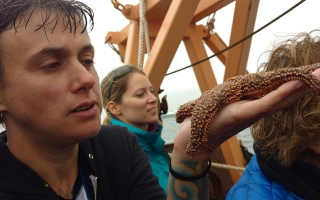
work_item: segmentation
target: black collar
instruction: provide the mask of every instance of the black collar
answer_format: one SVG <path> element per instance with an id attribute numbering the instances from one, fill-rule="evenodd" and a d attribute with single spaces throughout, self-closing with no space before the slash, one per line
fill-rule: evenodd
<path id="1" fill-rule="evenodd" d="M 293 193 L 303 198 L 314 200 L 320 200 L 320 169 L 314 165 L 304 162 L 300 161 L 296 161 L 289 167 L 285 167 L 281 165 L 275 160 L 267 156 L 262 155 L 259 149 L 254 144 L 254 150 L 257 156 L 257 161 L 261 170 L 265 175 L 274 180 L 289 190 Z"/>

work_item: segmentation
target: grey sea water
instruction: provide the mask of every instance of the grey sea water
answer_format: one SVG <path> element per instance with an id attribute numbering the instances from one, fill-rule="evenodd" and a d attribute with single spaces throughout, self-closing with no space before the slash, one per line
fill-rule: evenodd
<path id="1" fill-rule="evenodd" d="M 162 116 L 163 122 L 163 127 L 162 138 L 165 140 L 166 144 L 174 143 L 173 142 L 174 138 L 178 130 L 180 125 L 175 122 L 175 116 L 174 114 L 170 114 L 168 115 L 164 115 Z M 252 137 L 250 133 L 250 129 L 248 128 L 237 134 L 237 138 L 242 141 L 242 144 L 247 148 L 249 152 L 254 153 L 253 150 L 253 141 Z"/>
<path id="2" fill-rule="evenodd" d="M 160 98 L 165 95 L 167 95 L 167 99 L 169 108 L 168 110 L 168 114 L 163 115 L 161 116 L 163 121 L 163 127 L 162 138 L 165 140 L 166 144 L 174 143 L 173 142 L 174 138 L 176 134 L 178 131 L 180 124 L 176 123 L 175 120 L 175 113 L 179 107 L 182 104 L 197 98 L 201 95 L 200 90 L 197 88 L 186 88 L 188 89 L 174 90 L 175 91 L 166 90 L 161 94 Z M 250 132 L 250 128 L 248 128 L 244 130 L 237 134 L 237 138 L 242 141 L 243 145 L 252 153 L 254 153 L 253 150 L 253 140 Z"/>

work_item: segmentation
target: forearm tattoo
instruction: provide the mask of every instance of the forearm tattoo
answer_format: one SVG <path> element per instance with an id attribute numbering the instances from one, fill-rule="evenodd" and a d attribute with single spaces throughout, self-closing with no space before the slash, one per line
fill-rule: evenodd
<path id="1" fill-rule="evenodd" d="M 194 181 L 185 181 L 177 179 L 170 175 L 169 177 L 168 192 L 168 199 L 173 200 L 179 200 L 183 199 L 188 200 L 204 200 L 209 199 L 208 179 L 207 174 L 204 178 Z M 193 176 L 202 172 L 206 169 L 206 165 L 202 163 L 201 164 L 189 161 L 182 161 L 181 164 L 174 166 L 174 170 L 181 174 L 188 176 Z"/>

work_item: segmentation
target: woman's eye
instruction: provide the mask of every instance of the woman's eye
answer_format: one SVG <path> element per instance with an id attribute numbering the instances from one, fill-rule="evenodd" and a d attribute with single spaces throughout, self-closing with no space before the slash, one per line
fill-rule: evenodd
<path id="1" fill-rule="evenodd" d="M 88 60 L 84 60 L 82 61 L 83 67 L 84 65 L 87 69 L 88 68 L 92 67 L 94 63 L 93 60 L 89 59 Z"/>
<path id="2" fill-rule="evenodd" d="M 44 66 L 44 69 L 49 70 L 53 70 L 58 68 L 61 64 L 58 62 L 54 62 L 56 63 L 52 63 L 48 65 Z"/>
<path id="3" fill-rule="evenodd" d="M 138 93 L 137 95 L 138 97 L 142 97 L 144 93 Z"/>

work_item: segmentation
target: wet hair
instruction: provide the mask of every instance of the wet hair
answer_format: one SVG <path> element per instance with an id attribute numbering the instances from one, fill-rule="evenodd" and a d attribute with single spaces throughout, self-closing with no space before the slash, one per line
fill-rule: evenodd
<path id="1" fill-rule="evenodd" d="M 254 124 L 251 128 L 254 141 L 261 151 L 262 154 L 274 159 L 284 166 L 289 166 L 296 160 L 301 160 L 308 161 L 314 153 L 306 148 L 311 144 L 320 140 L 320 97 L 315 94 L 309 94 L 290 106 L 270 116 L 262 118 Z M 270 71 L 282 68 L 293 68 L 320 62 L 320 43 L 319 30 L 315 30 L 308 33 L 302 33 L 294 37 L 283 42 L 269 54 L 269 61 L 265 63 L 261 64 L 260 68 L 264 71 Z"/>
<path id="2" fill-rule="evenodd" d="M 60 19 L 64 21 L 64 31 L 68 31 L 71 33 L 76 34 L 78 30 L 81 34 L 87 30 L 87 29 L 92 30 L 94 25 L 94 20 L 93 22 L 94 15 L 93 10 L 84 3 L 72 0 L 0 0 L 0 89 L 4 88 L 4 74 L 5 72 L 2 60 L 2 56 L 1 35 L 5 30 L 13 29 L 17 32 L 19 28 L 26 28 L 28 24 L 30 19 L 35 12 L 40 10 L 45 12 L 42 12 L 42 22 L 37 29 L 33 31 L 37 31 L 43 28 L 46 35 L 48 31 L 53 32 Z M 53 28 L 47 31 L 44 27 L 48 24 L 54 24 Z M 4 123 L 1 115 L 0 117 L 0 123 Z M 79 26 L 81 29 L 79 30 Z"/>
<path id="3" fill-rule="evenodd" d="M 0 0 L 0 34 L 5 30 L 13 28 L 17 31 L 18 27 L 26 27 L 30 19 L 35 11 L 47 11 L 44 13 L 42 13 L 42 22 L 39 26 L 35 31 L 39 30 L 48 24 L 54 23 L 56 25 L 49 31 L 53 32 L 59 20 L 63 17 L 65 29 L 69 29 L 70 33 L 76 33 L 78 26 L 84 23 L 84 27 L 79 32 L 84 32 L 87 28 L 89 24 L 89 30 L 92 30 L 94 23 L 93 19 L 94 15 L 92 9 L 85 4 L 81 2 L 73 0 Z"/>
<path id="4" fill-rule="evenodd" d="M 104 119 L 102 123 L 105 124 L 110 124 L 110 119 L 116 117 L 108 110 L 107 105 L 108 101 L 112 101 L 118 104 L 121 104 L 123 95 L 126 91 L 128 86 L 128 80 L 133 73 L 138 73 L 146 76 L 146 75 L 143 71 L 132 65 L 124 65 L 111 71 L 102 81 L 101 84 L 102 95 L 103 101 L 103 105 L 107 113 L 107 115 L 105 119 Z"/>

